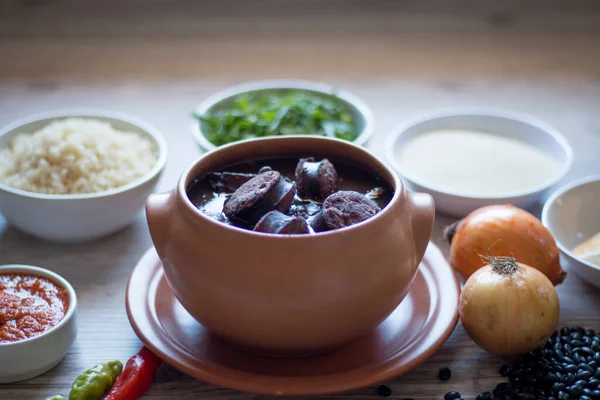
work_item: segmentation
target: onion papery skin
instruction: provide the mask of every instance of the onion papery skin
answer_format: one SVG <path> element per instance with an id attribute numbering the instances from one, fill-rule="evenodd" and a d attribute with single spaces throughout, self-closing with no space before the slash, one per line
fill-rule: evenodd
<path id="1" fill-rule="evenodd" d="M 544 273 L 554 285 L 560 284 L 566 277 L 566 272 L 561 268 L 558 248 L 554 239 L 551 234 L 534 215 L 511 205 L 495 205 L 481 208 L 468 215 L 453 230 L 449 238 L 451 242 L 450 253 L 450 262 L 454 269 L 467 279 L 476 271 L 487 263 L 480 255 L 488 256 L 489 251 L 496 256 L 514 257 L 516 261 L 532 267 Z"/>
<path id="2" fill-rule="evenodd" d="M 470 338 L 486 351 L 510 359 L 517 359 L 545 343 L 554 331 L 558 321 L 560 306 L 558 296 L 552 284 L 545 275 L 533 268 L 522 264 L 516 264 L 520 267 L 512 276 L 496 273 L 489 264 L 475 272 L 467 281 L 460 296 L 459 313 L 463 325 Z"/>

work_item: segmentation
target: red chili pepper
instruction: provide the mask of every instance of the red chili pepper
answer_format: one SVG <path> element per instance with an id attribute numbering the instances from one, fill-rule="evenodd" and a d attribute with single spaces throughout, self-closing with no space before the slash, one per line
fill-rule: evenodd
<path id="1" fill-rule="evenodd" d="M 160 358 L 159 358 L 147 348 L 143 347 L 138 353 L 129 359 L 123 371 L 116 381 L 109 392 L 105 396 L 102 400 L 136 400 L 144 394 L 151 384 L 155 374 L 162 361 Z"/>

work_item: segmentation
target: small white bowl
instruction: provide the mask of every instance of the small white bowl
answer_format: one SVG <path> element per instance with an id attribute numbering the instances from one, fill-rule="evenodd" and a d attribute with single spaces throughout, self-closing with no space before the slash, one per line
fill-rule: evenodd
<path id="1" fill-rule="evenodd" d="M 96 193 L 67 195 L 55 195 L 41 194 L 25 191 L 0 184 L 0 211 L 11 225 L 23 231 L 43 239 L 58 242 L 73 243 L 95 239 L 115 232 L 131 224 L 137 215 L 143 208 L 147 196 L 154 191 L 167 159 L 167 146 L 159 132 L 152 126 L 136 118 L 119 113 L 95 110 L 66 110 L 41 114 L 14 122 L 0 131 L 0 148 L 4 147 L 10 140 L 20 133 L 28 133 L 36 131 L 53 121 L 73 117 L 88 118 L 108 122 L 116 129 L 137 133 L 153 140 L 158 150 L 158 159 L 155 166 L 145 176 L 118 188 Z"/>
<path id="2" fill-rule="evenodd" d="M 542 222 L 554 237 L 561 252 L 571 270 L 596 287 L 600 288 L 600 267 L 578 257 L 571 250 L 600 231 L 600 175 L 581 179 L 571 183 L 559 189 L 551 195 L 545 204 L 542 213 Z"/>
<path id="3" fill-rule="evenodd" d="M 334 99 L 348 109 L 356 122 L 359 134 L 353 143 L 362 146 L 366 145 L 374 130 L 374 119 L 371 109 L 358 97 L 348 92 L 327 84 L 300 80 L 268 80 L 241 84 L 216 93 L 208 98 L 195 109 L 196 114 L 203 115 L 209 112 L 214 108 L 224 105 L 240 95 L 255 92 L 273 92 L 304 91 L 314 93 Z M 203 150 L 209 151 L 218 148 L 206 138 L 199 120 L 194 116 L 191 126 L 193 138 Z"/>
<path id="4" fill-rule="evenodd" d="M 393 129 L 386 142 L 386 156 L 388 161 L 414 191 L 430 193 L 434 198 L 437 211 L 457 217 L 462 217 L 481 207 L 496 204 L 511 204 L 523 208 L 529 208 L 541 201 L 547 190 L 561 180 L 570 169 L 573 161 L 572 149 L 566 139 L 554 128 L 530 117 L 506 111 L 479 109 L 459 109 L 457 110 L 444 110 L 420 116 L 406 124 L 400 125 Z M 532 187 L 524 191 L 496 196 L 486 196 L 442 190 L 415 176 L 402 170 L 399 166 L 396 156 L 404 144 L 417 135 L 440 129 L 462 129 L 488 132 L 519 140 L 535 146 L 554 159 L 559 166 L 559 174 L 549 183 Z"/>
<path id="5" fill-rule="evenodd" d="M 0 383 L 8 383 L 26 380 L 42 374 L 59 364 L 68 352 L 77 335 L 77 297 L 74 289 L 66 280 L 59 275 L 49 270 L 33 266 L 23 265 L 1 265 L 0 274 L 19 273 L 45 278 L 51 280 L 66 289 L 69 295 L 69 306 L 62 320 L 55 326 L 40 335 L 27 339 L 11 343 L 0 343 Z"/>

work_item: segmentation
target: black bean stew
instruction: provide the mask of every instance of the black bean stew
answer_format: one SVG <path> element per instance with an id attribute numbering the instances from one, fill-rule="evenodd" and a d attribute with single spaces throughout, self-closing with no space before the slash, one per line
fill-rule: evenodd
<path id="1" fill-rule="evenodd" d="M 257 160 L 232 165 L 193 181 L 187 189 L 188 198 L 204 214 L 220 222 L 259 232 L 282 234 L 307 234 L 338 229 L 358 223 L 372 217 L 388 204 L 394 193 L 392 187 L 380 178 L 363 170 L 339 161 L 307 157 Z"/>

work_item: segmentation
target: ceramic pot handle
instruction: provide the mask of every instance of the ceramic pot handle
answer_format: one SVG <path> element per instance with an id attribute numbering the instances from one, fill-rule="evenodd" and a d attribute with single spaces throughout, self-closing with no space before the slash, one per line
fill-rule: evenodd
<path id="1" fill-rule="evenodd" d="M 161 259 L 165 259 L 165 249 L 169 231 L 169 221 L 171 214 L 171 209 L 173 192 L 167 192 L 165 193 L 161 193 L 151 194 L 146 201 L 146 217 L 151 237 L 156 250 Z"/>
<path id="2" fill-rule="evenodd" d="M 434 200 L 429 194 L 421 193 L 414 193 L 407 190 L 406 193 L 408 205 L 410 209 L 409 215 L 412 234 L 412 239 L 414 243 L 418 265 L 422 259 L 429 243 L 433 231 L 435 216 L 435 211 Z"/>

